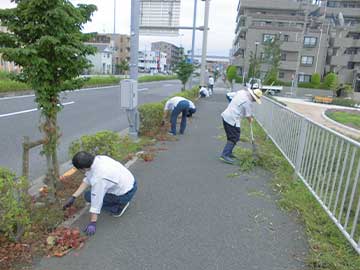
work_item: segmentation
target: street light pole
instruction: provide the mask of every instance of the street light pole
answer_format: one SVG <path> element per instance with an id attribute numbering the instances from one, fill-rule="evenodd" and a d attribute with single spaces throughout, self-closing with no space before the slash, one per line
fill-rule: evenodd
<path id="1" fill-rule="evenodd" d="M 205 1 L 205 6 L 204 25 L 203 37 L 202 52 L 201 70 L 200 77 L 200 85 L 202 86 L 206 86 L 205 79 L 206 58 L 207 52 L 207 44 L 208 34 L 209 16 L 210 4 L 210 0 L 203 0 L 201 1 Z"/>
<path id="2" fill-rule="evenodd" d="M 254 79 L 256 75 L 257 57 L 257 50 L 259 44 L 260 44 L 257 40 L 255 43 L 255 50 L 254 63 L 253 76 Z M 251 90 L 253 87 L 254 81 L 255 80 L 251 79 Z"/>

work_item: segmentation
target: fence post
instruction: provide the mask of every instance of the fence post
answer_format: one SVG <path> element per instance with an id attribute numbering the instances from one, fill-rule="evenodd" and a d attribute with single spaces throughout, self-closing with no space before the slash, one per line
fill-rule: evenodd
<path id="1" fill-rule="evenodd" d="M 302 120 L 300 132 L 300 137 L 298 146 L 296 159 L 295 164 L 295 175 L 298 174 L 300 174 L 300 169 L 302 161 L 304 154 L 305 145 L 306 141 L 306 137 L 308 128 L 308 121 L 304 118 L 302 118 Z"/>

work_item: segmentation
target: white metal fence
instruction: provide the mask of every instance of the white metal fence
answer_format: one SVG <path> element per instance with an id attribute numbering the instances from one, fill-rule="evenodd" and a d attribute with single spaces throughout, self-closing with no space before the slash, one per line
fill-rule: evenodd
<path id="1" fill-rule="evenodd" d="M 323 126 L 316 123 L 311 120 L 272 100 L 265 97 L 261 106 L 255 106 L 255 115 L 256 119 L 292 166 L 297 174 L 340 230 L 360 255 L 360 224 L 359 220 L 360 208 L 360 187 L 359 183 L 360 161 L 360 145 L 359 143 Z"/>

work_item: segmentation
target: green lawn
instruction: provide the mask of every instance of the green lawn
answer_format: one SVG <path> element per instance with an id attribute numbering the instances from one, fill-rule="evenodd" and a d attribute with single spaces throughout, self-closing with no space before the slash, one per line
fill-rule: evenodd
<path id="1" fill-rule="evenodd" d="M 341 111 L 327 111 L 326 114 L 329 118 L 333 119 L 333 120 L 345 125 L 355 128 L 360 129 L 360 114 L 358 113 L 347 112 Z"/>

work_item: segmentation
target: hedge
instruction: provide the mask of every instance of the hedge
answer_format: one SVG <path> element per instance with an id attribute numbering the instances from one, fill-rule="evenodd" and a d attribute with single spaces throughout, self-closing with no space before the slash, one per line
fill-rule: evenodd
<path id="1" fill-rule="evenodd" d="M 146 76 L 139 77 L 138 80 L 139 83 L 146 82 L 156 81 L 171 80 L 176 80 L 177 78 L 177 76 L 175 75 L 152 75 L 154 76 L 148 75 L 144 75 Z"/>

